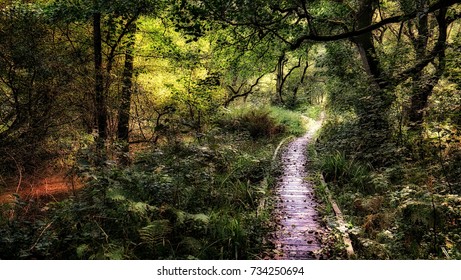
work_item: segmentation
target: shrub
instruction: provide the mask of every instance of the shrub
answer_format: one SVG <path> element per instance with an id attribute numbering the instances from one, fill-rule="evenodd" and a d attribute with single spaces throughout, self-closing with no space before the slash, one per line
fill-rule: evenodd
<path id="1" fill-rule="evenodd" d="M 305 128 L 302 121 L 301 115 L 292 111 L 278 107 L 270 106 L 255 108 L 257 107 L 251 106 L 233 107 L 230 111 L 225 112 L 217 122 L 220 127 L 232 132 L 242 132 L 247 133 L 252 139 L 269 138 L 283 134 L 287 134 L 299 136 L 305 132 Z"/>
<path id="2" fill-rule="evenodd" d="M 240 124 L 243 129 L 249 132 L 250 136 L 254 139 L 266 137 L 270 137 L 284 132 L 285 128 L 284 126 L 277 124 L 276 120 L 270 116 L 270 112 L 263 109 L 248 112 L 240 117 Z"/>

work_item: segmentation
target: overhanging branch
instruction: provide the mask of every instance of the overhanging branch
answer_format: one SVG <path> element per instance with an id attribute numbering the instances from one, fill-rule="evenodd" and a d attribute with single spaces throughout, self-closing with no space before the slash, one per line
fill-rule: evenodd
<path id="1" fill-rule="evenodd" d="M 340 40 L 358 36 L 375 30 L 392 23 L 397 23 L 407 21 L 414 18 L 420 14 L 419 10 L 413 12 L 408 14 L 390 17 L 373 24 L 360 29 L 355 30 L 348 32 L 332 35 L 323 35 L 309 34 L 303 35 L 298 38 L 290 44 L 291 49 L 297 49 L 306 41 L 327 42 Z M 425 10 L 425 14 L 429 14 L 438 10 L 452 6 L 456 4 L 461 3 L 461 0 L 441 0 L 434 4 L 429 7 Z"/>

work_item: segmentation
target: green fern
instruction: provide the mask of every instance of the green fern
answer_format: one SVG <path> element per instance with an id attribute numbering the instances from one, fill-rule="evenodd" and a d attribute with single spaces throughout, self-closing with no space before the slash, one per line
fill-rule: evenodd
<path id="1" fill-rule="evenodd" d="M 148 225 L 142 228 L 138 232 L 142 242 L 152 248 L 156 246 L 164 243 L 168 235 L 171 233 L 172 229 L 169 220 L 155 220 Z"/>

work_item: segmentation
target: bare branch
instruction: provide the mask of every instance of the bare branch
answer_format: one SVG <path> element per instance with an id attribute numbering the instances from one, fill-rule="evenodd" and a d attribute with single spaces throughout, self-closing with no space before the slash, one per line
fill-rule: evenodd
<path id="1" fill-rule="evenodd" d="M 301 67 L 301 64 L 302 56 L 300 56 L 298 62 L 298 64 L 292 67 L 289 71 L 282 79 L 282 87 L 288 77 L 291 75 L 294 70 Z"/>
<path id="2" fill-rule="evenodd" d="M 230 103 L 236 99 L 241 97 L 245 97 L 252 93 L 255 86 L 256 87 L 259 83 L 259 81 L 267 74 L 265 73 L 261 75 L 256 79 L 256 81 L 250 87 L 250 88 L 242 93 L 239 93 L 241 89 L 245 83 L 242 83 L 237 91 L 233 89 L 229 84 L 228 88 L 235 94 L 223 103 L 224 107 L 228 107 Z"/>

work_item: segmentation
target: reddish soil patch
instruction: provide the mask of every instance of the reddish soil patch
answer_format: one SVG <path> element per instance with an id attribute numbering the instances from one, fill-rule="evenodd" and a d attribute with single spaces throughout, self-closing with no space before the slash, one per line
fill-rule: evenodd
<path id="1" fill-rule="evenodd" d="M 58 174 L 53 174 L 40 179 L 30 180 L 20 180 L 22 181 L 19 187 L 11 187 L 5 190 L 0 193 L 0 204 L 15 202 L 13 194 L 18 193 L 21 199 L 26 200 L 34 200 L 41 199 L 53 201 L 56 201 L 73 194 L 84 186 L 79 180 L 66 177 L 65 174 L 57 173 Z"/>

